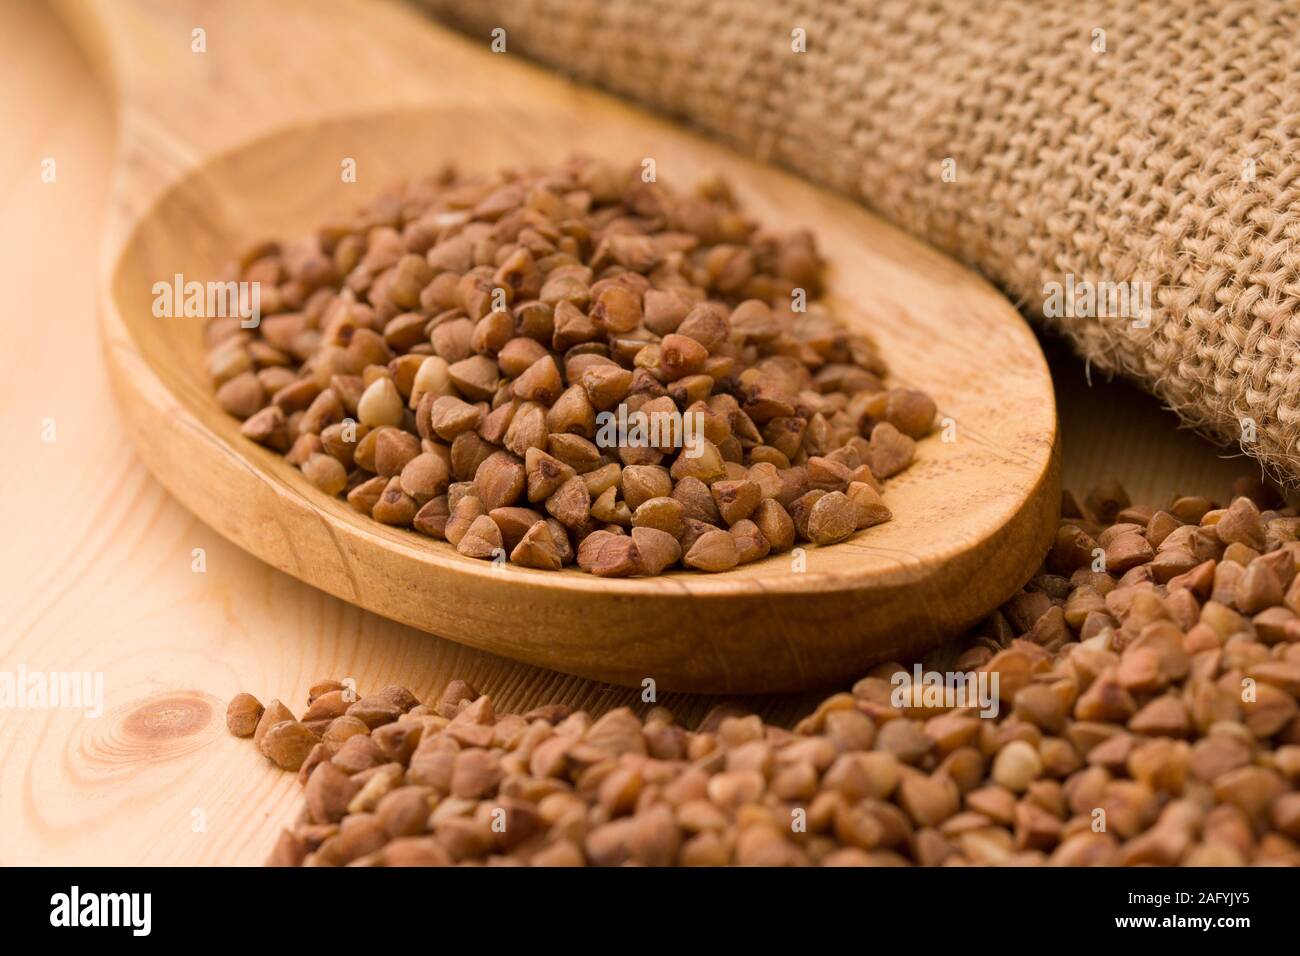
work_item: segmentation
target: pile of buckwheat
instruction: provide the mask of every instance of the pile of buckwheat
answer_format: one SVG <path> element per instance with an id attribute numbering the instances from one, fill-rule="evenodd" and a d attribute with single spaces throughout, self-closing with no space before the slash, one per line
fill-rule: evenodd
<path id="1" fill-rule="evenodd" d="M 395 686 L 357 699 L 338 681 L 318 684 L 300 721 L 278 700 L 264 708 L 247 693 L 230 702 L 228 726 L 305 783 L 305 809 L 275 846 L 269 862 L 279 865 L 808 865 L 1176 865 L 1300 864 L 1300 576 L 1300 518 L 1257 483 L 1241 482 L 1228 508 L 1198 497 L 1179 497 L 1162 509 L 1131 505 L 1119 486 L 1100 488 L 1081 506 L 1067 493 L 1058 537 L 1039 575 L 947 654 L 952 670 L 997 674 L 999 712 L 981 718 L 979 706 L 947 707 L 924 698 L 903 664 L 881 664 L 847 691 L 828 698 L 791 731 L 719 707 L 692 732 L 658 706 L 639 717 L 624 707 L 594 719 L 556 704 L 520 715 L 496 713 L 489 698 L 454 680 L 432 705 Z"/>
<path id="2" fill-rule="evenodd" d="M 552 570 L 571 564 L 601 576 L 655 575 L 675 565 L 716 573 L 791 547 L 800 539 L 827 546 L 891 517 L 880 496 L 880 482 L 907 467 L 937 414 L 934 402 L 919 390 L 885 387 L 885 366 L 868 339 L 848 329 L 818 303 L 822 268 L 811 234 L 768 235 L 742 215 L 724 182 L 710 181 L 684 196 L 605 163 L 574 159 L 556 169 L 508 171 L 494 178 L 443 174 L 405 184 L 298 246 L 263 243 L 244 255 L 231 276 L 260 288 L 260 323 L 252 330 L 234 316 L 207 325 L 208 364 L 221 408 L 243 421 L 242 434 L 285 455 L 313 485 L 380 522 L 448 541 L 463 555 Z"/>

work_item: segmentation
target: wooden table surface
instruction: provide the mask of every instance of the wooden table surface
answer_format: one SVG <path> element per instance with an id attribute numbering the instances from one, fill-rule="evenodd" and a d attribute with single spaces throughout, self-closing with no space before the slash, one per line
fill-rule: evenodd
<path id="1" fill-rule="evenodd" d="M 38 0 L 0 3 L 0 114 L 6 117 L 7 148 L 0 152 L 0 253 L 10 313 L 0 326 L 0 416 L 16 453 L 0 474 L 3 544 L 0 548 L 0 674 L 86 672 L 103 675 L 103 713 L 95 717 L 70 708 L 0 708 L 0 864 L 258 864 L 297 805 L 298 785 L 224 730 L 224 702 L 240 689 L 302 709 L 308 685 L 321 677 L 353 677 L 361 689 L 403 683 L 420 695 L 435 695 L 453 676 L 467 679 L 508 710 L 556 700 L 596 712 L 638 701 L 636 693 L 506 661 L 385 620 L 314 590 L 246 555 L 192 517 L 156 483 L 135 458 L 108 392 L 93 315 L 100 219 L 111 196 L 113 125 L 106 96 L 59 19 Z M 1108 475 L 1123 481 L 1135 500 L 1163 500 L 1176 492 L 1224 496 L 1233 477 L 1256 467 L 1189 434 L 1153 399 L 1123 383 L 1087 382 L 1083 365 L 1056 343 L 1046 343 L 1058 386 L 1066 486 L 1080 490 Z M 816 695 L 746 700 L 768 719 L 789 723 L 810 706 Z M 660 700 L 686 721 L 699 719 L 718 699 L 664 695 Z M 202 549 L 206 570 L 195 572 L 195 549 Z M 55 181 L 41 179 L 52 158 Z"/>

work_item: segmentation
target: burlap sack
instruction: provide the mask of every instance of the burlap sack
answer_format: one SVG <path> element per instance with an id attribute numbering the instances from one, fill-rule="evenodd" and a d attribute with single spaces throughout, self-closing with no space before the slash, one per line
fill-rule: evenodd
<path id="1" fill-rule="evenodd" d="M 744 149 L 850 195 L 996 281 L 1026 312 L 1064 334 L 1094 367 L 1131 376 L 1175 408 L 1189 424 L 1242 447 L 1285 477 L 1300 477 L 1300 371 L 1296 363 L 1300 196 L 1300 3 L 1269 0 L 530 0 L 422 0 L 437 15 L 489 42 L 493 28 L 505 28 L 509 52 L 522 53 L 694 123 Z"/>

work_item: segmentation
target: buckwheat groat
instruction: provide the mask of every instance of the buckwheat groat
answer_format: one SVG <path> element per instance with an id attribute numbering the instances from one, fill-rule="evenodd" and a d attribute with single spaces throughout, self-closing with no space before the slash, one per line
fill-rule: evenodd
<path id="1" fill-rule="evenodd" d="M 908 467 L 936 417 L 935 403 L 919 390 L 887 386 L 885 365 L 867 337 L 845 326 L 819 302 L 822 267 L 810 232 L 773 235 L 745 217 L 724 182 L 708 181 L 686 195 L 607 163 L 577 159 L 548 170 L 508 170 L 494 177 L 464 177 L 448 172 L 402 185 L 303 243 L 263 243 L 242 256 L 231 277 L 259 284 L 262 318 L 255 330 L 242 328 L 238 319 L 216 319 L 207 328 L 210 370 L 221 408 L 243 421 L 243 435 L 284 454 L 312 484 L 377 521 L 448 541 L 464 556 L 550 570 L 573 564 L 594 531 L 625 537 L 637 526 L 672 534 L 678 546 L 643 549 L 629 539 L 601 549 L 602 561 L 578 567 L 605 576 L 654 575 L 680 566 L 715 573 L 806 542 L 830 546 L 892 516 L 879 496 L 880 482 Z M 664 501 L 681 502 L 681 517 L 669 515 Z"/>

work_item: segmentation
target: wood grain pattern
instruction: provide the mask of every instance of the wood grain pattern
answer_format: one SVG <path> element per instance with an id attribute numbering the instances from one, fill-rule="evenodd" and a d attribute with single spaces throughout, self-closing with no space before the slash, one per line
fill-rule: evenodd
<path id="1" fill-rule="evenodd" d="M 13 444 L 12 466 L 0 471 L 0 610 L 0 669 L 97 670 L 105 674 L 105 715 L 94 720 L 68 710 L 0 710 L 0 864 L 258 864 L 297 804 L 297 785 L 221 728 L 221 706 L 245 688 L 266 699 L 279 693 L 298 710 L 313 679 L 353 675 L 362 688 L 401 681 L 422 695 L 435 694 L 453 677 L 465 677 L 511 711 L 555 699 L 596 712 L 626 704 L 642 707 L 635 692 L 523 665 L 438 638 L 363 611 L 272 569 L 218 536 L 165 491 L 136 457 L 109 392 L 93 316 L 102 214 L 114 161 L 109 91 L 97 87 L 71 38 L 39 0 L 0 3 L 0 111 L 6 118 L 7 148 L 0 152 L 0 261 L 5 262 L 11 319 L 0 324 L 0 421 Z M 1080 363 L 1058 346 L 1051 351 L 1061 418 L 1065 483 L 1079 490 L 1103 475 L 1119 476 L 1138 501 L 1183 492 L 1222 496 L 1241 464 L 1185 430 L 1151 398 L 1123 383 L 1086 382 Z M 817 695 L 741 698 L 771 721 L 788 724 L 812 705 Z M 691 723 L 721 698 L 667 694 L 661 700 Z M 57 159 L 58 183 L 40 183 L 40 162 Z M 194 699 L 212 706 L 202 723 L 184 719 Z M 211 89 L 195 78 L 177 78 L 197 101 Z M 207 574 L 191 572 L 193 548 L 206 549 Z M 57 441 L 41 442 L 44 419 L 55 419 Z M 205 811 L 206 830 L 193 832 L 195 809 Z M 158 701 L 187 700 L 183 707 L 158 707 Z"/>
<path id="2" fill-rule="evenodd" d="M 615 683 L 700 692 L 792 691 L 848 680 L 875 662 L 922 653 L 985 616 L 1031 576 L 1052 533 L 1059 494 L 1051 381 L 1034 338 L 1008 303 L 976 277 L 844 201 L 603 96 L 475 49 L 435 27 L 427 26 L 404 83 L 437 92 L 423 109 L 319 120 L 242 143 L 247 127 L 234 117 L 214 129 L 229 150 L 200 161 L 152 205 L 122 226 L 100 312 L 112 382 L 144 461 L 176 496 L 222 534 L 279 568 L 339 597 L 425 630 L 517 659 Z M 371 184 L 419 174 L 450 162 L 468 170 L 557 161 L 573 151 L 625 162 L 653 156 L 662 178 L 685 184 L 714 171 L 726 173 L 747 209 L 773 228 L 813 227 L 830 264 L 831 306 L 850 324 L 874 336 L 897 378 L 933 394 L 955 440 L 922 441 L 917 463 L 885 488 L 895 519 L 840 545 L 779 555 L 716 576 L 680 571 L 654 579 L 601 580 L 574 570 L 549 573 L 463 558 L 449 545 L 381 526 L 313 490 L 297 471 L 245 439 L 213 400 L 201 357 L 201 319 L 158 319 L 151 313 L 155 282 L 220 276 L 222 261 L 259 237 L 301 235 L 360 200 L 359 187 L 338 175 L 342 161 L 351 159 Z M 124 154 L 144 153 L 163 128 L 186 135 L 154 89 L 167 56 L 141 24 L 91 11 L 122 93 Z M 163 171 L 125 158 L 117 192 L 126 199 L 153 191 Z M 313 39 L 352 30 L 344 11 L 317 7 Z M 278 4 L 259 15 L 262 32 L 281 34 L 294 7 Z M 500 63 L 524 93 L 474 101 L 492 87 Z M 239 73 L 261 72 L 268 86 L 287 73 L 287 64 L 243 61 Z M 244 21 L 222 14 L 211 33 L 232 37 Z M 278 106 L 292 114 L 293 99 L 284 93 Z"/>

